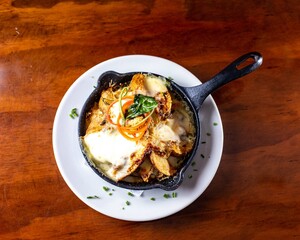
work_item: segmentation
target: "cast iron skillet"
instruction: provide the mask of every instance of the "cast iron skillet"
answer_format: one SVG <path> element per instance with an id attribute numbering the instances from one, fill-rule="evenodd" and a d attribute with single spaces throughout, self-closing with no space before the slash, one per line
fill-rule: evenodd
<path id="1" fill-rule="evenodd" d="M 169 191 L 174 190 L 179 187 L 183 180 L 185 171 L 191 163 L 196 152 L 199 146 L 200 135 L 200 124 L 198 112 L 203 102 L 209 94 L 218 88 L 231 81 L 246 75 L 260 67 L 263 59 L 260 53 L 256 52 L 250 52 L 240 57 L 227 66 L 227 67 L 208 81 L 202 84 L 192 87 L 184 87 L 180 86 L 173 81 L 169 81 L 171 86 L 171 91 L 175 92 L 186 102 L 193 114 L 194 121 L 196 125 L 196 139 L 192 151 L 186 156 L 182 166 L 175 175 L 164 180 L 146 183 L 145 182 L 139 183 L 131 183 L 123 181 L 115 182 L 102 173 L 101 171 L 97 169 L 86 153 L 80 137 L 85 136 L 86 124 L 85 122 L 87 114 L 94 105 L 94 103 L 99 101 L 102 91 L 108 88 L 110 83 L 123 83 L 131 80 L 133 75 L 140 72 L 119 73 L 112 71 L 105 72 L 99 77 L 97 86 L 86 101 L 81 111 L 79 118 L 79 126 L 78 131 L 81 150 L 90 167 L 104 180 L 116 186 L 123 188 L 137 190 L 144 190 L 156 188 L 160 188 Z M 250 59 L 253 61 L 245 66 L 240 66 L 246 61 Z M 160 75 L 152 73 L 153 75 L 160 76 Z"/>

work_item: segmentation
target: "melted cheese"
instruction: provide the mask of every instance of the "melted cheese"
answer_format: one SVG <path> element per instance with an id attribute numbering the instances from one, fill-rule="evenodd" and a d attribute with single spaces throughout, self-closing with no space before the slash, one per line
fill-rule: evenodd
<path id="1" fill-rule="evenodd" d="M 186 133 L 185 129 L 181 126 L 180 127 L 180 122 L 175 120 L 176 119 L 167 119 L 166 122 L 158 125 L 155 130 L 155 134 L 156 138 L 161 140 L 164 141 L 171 141 L 180 142 L 180 136 L 186 134 Z"/>
<path id="2" fill-rule="evenodd" d="M 144 82 L 145 88 L 147 92 L 147 95 L 154 97 L 157 93 L 163 92 L 167 92 L 168 90 L 166 86 L 164 81 L 157 77 L 152 75 L 147 75 Z"/>
<path id="3" fill-rule="evenodd" d="M 89 134 L 84 137 L 84 142 L 89 152 L 93 157 L 95 161 L 102 163 L 109 163 L 110 167 L 106 173 L 114 179 L 118 180 L 128 175 L 128 170 L 131 166 L 130 156 L 140 148 L 139 144 L 136 144 L 136 142 L 127 140 L 116 130 L 111 129 L 111 130 L 106 129 L 102 129 L 100 132 L 96 132 Z"/>

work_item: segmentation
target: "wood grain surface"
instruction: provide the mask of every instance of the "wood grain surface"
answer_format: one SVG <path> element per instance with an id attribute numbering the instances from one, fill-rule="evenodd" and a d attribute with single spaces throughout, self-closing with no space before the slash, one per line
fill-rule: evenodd
<path id="1" fill-rule="evenodd" d="M 227 239 L 300 239 L 300 55 L 300 4 L 298 0 L 231 1 L 215 0 L 202 1 L 190 0 L 132 0 L 126 1 L 110 0 L 1 0 L 0 5 L 0 172 L 0 239 Z M 196 201 L 182 211 L 163 219 L 147 222 L 127 222 L 107 217 L 88 207 L 75 196 L 64 181 L 57 167 L 52 148 L 52 130 L 55 113 L 63 96 L 72 83 L 83 73 L 96 64 L 114 57 L 130 54 L 146 54 L 158 56 L 174 61 L 188 69 L 203 81 L 207 80 L 234 59 L 248 51 L 260 51 L 264 58 L 264 63 L 258 71 L 224 87 L 213 94 L 222 118 L 225 138 L 222 160 L 216 175 L 209 187 Z"/>

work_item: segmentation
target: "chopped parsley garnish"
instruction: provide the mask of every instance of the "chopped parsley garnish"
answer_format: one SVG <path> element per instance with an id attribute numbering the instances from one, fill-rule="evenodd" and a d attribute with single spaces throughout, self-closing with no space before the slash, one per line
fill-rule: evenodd
<path id="1" fill-rule="evenodd" d="M 206 141 L 202 141 L 201 144 L 206 144 Z"/>
<path id="2" fill-rule="evenodd" d="M 100 197 L 96 195 L 92 196 L 87 196 L 87 199 L 100 199 Z"/>
<path id="3" fill-rule="evenodd" d="M 128 201 L 126 201 L 126 205 L 129 206 L 131 203 Z"/>
<path id="4" fill-rule="evenodd" d="M 214 122 L 213 125 L 216 126 L 219 124 L 216 122 Z"/>
<path id="5" fill-rule="evenodd" d="M 211 132 L 210 134 L 209 132 L 205 135 L 210 136 L 211 136 Z"/>
<path id="6" fill-rule="evenodd" d="M 153 197 L 151 198 L 149 199 L 153 201 L 157 200 Z"/>
<path id="7" fill-rule="evenodd" d="M 196 162 L 192 162 L 192 164 L 190 165 L 195 166 L 196 164 Z"/>
<path id="8" fill-rule="evenodd" d="M 168 194 L 166 193 L 162 196 L 167 199 L 172 198 L 176 198 L 177 196 L 177 192 L 172 192 L 172 194 Z"/>
<path id="9" fill-rule="evenodd" d="M 114 194 L 110 193 L 109 192 L 109 196 L 112 196 Z"/>
<path id="10" fill-rule="evenodd" d="M 107 192 L 111 189 L 110 188 L 105 186 L 103 186 L 103 190 Z"/>
<path id="11" fill-rule="evenodd" d="M 163 197 L 167 199 L 171 197 L 170 194 L 164 194 Z"/>
<path id="12" fill-rule="evenodd" d="M 135 197 L 133 196 L 135 195 L 130 192 L 128 192 L 128 195 L 132 197 Z"/>
<path id="13" fill-rule="evenodd" d="M 76 119 L 74 118 L 78 117 L 77 108 L 74 108 L 70 111 L 72 112 L 68 115 L 73 119 Z"/>
<path id="14" fill-rule="evenodd" d="M 189 175 L 188 178 L 191 179 L 192 177 L 192 175 Z"/>

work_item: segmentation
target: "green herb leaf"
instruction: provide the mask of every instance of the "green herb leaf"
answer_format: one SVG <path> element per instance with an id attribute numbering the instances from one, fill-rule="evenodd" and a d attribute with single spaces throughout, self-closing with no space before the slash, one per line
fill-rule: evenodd
<path id="1" fill-rule="evenodd" d="M 128 201 L 126 201 L 126 205 L 129 206 L 131 203 Z"/>
<path id="2" fill-rule="evenodd" d="M 137 94 L 134 98 L 134 102 L 125 113 L 125 118 L 128 119 L 132 119 L 145 113 L 151 112 L 154 108 L 156 108 L 158 104 L 154 98 L 149 96 L 146 96 L 141 94 Z"/>
<path id="3" fill-rule="evenodd" d="M 177 196 L 177 192 L 173 192 L 172 194 L 172 198 L 176 198 Z"/>
<path id="4" fill-rule="evenodd" d="M 103 186 L 103 190 L 107 192 L 111 189 L 105 186 Z"/>
<path id="5" fill-rule="evenodd" d="M 153 201 L 157 200 L 153 197 L 151 198 L 149 199 Z"/>

